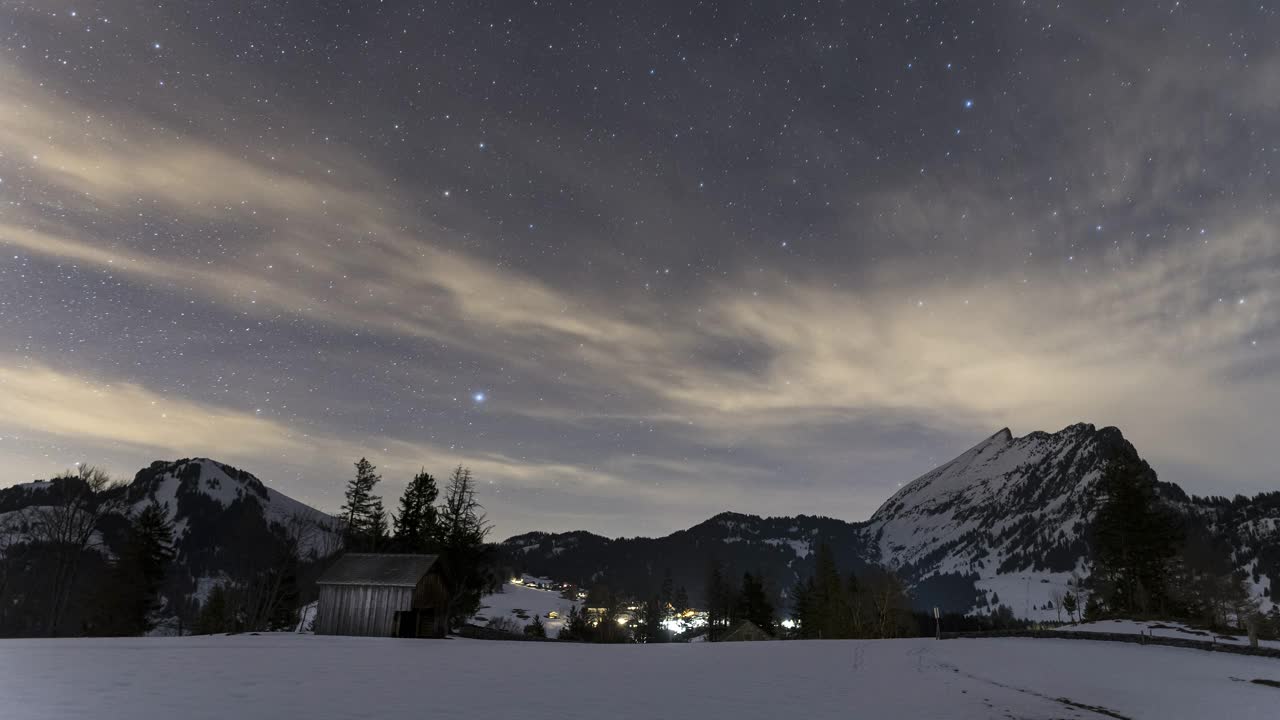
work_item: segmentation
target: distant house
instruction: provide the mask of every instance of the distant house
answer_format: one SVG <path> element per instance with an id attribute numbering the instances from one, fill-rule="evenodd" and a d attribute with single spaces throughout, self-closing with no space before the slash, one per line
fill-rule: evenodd
<path id="1" fill-rule="evenodd" d="M 719 638 L 719 642 L 746 641 L 768 641 L 776 639 L 755 624 L 748 620 L 743 620 L 732 627 L 723 637 Z"/>
<path id="2" fill-rule="evenodd" d="M 448 593 L 435 555 L 346 553 L 318 579 L 319 598 L 315 628 L 316 634 L 396 637 L 444 637 L 447 633 L 447 615 Z"/>

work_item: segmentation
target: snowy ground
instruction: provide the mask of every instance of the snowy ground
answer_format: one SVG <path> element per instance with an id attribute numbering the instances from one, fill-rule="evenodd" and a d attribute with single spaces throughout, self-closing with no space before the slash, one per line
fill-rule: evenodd
<path id="1" fill-rule="evenodd" d="M 1215 642 L 1223 644 L 1248 646 L 1248 635 L 1230 635 L 1214 634 L 1207 631 L 1188 627 L 1176 622 L 1162 621 L 1104 620 L 1095 622 L 1083 623 L 1064 626 L 1058 629 L 1065 631 L 1080 631 L 1154 635 L 1158 637 L 1164 637 Z M 1260 646 L 1280 649 L 1280 641 L 1259 640 Z"/>
<path id="2" fill-rule="evenodd" d="M 531 623 L 535 614 L 542 618 L 548 637 L 557 637 L 570 610 L 577 602 L 562 598 L 559 591 L 543 590 L 506 582 L 503 586 L 503 592 L 485 596 L 476 615 L 471 621 L 478 625 L 485 625 L 491 620 L 498 617 L 506 617 L 521 628 Z M 548 615 L 553 612 L 557 614 L 557 619 L 548 619 Z"/>
<path id="3" fill-rule="evenodd" d="M 290 634 L 209 637 L 0 641 L 0 715 L 7 720 L 31 720 L 47 718 L 241 720 L 384 718 L 510 718 L 570 720 L 577 718 L 662 718 L 673 720 L 720 718 L 997 718 L 1276 718 L 1280 689 L 1252 683 L 1255 678 L 1280 681 L 1280 661 L 1186 649 L 1086 641 L 1020 639 L 789 642 L 602 646 L 548 643 L 343 638 Z"/>

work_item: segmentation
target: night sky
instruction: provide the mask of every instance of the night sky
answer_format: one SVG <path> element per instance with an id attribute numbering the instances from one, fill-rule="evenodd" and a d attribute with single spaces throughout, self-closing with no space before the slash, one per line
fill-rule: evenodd
<path id="1" fill-rule="evenodd" d="M 668 533 L 724 510 L 864 519 L 899 486 L 1007 425 L 1018 435 L 1082 422 L 1119 426 L 1164 478 L 1202 495 L 1275 489 L 1280 408 L 1280 244 L 1274 164 L 1280 162 L 1280 21 L 1270 3 L 1199 0 L 1148 2 L 318 2 L 0 2 L 0 484 L 23 482 L 89 461 L 125 479 L 153 460 L 206 455 L 250 470 L 276 489 L 331 511 L 362 454 L 382 469 L 388 506 L 420 466 L 442 477 L 458 462 L 472 466 L 497 534 L 582 528 L 611 535 Z"/>

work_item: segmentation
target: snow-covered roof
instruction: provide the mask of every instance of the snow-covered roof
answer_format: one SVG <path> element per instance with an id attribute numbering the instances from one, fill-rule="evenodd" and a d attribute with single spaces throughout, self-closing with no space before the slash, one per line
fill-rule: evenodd
<path id="1" fill-rule="evenodd" d="M 346 553 L 316 582 L 321 585 L 360 585 L 406 587 L 414 587 L 430 570 L 437 560 L 437 555 Z"/>

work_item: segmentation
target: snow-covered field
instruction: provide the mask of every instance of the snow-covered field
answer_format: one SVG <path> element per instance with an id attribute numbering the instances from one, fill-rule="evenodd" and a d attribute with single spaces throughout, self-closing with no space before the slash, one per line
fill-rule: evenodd
<path id="1" fill-rule="evenodd" d="M 90 718 L 102 720 L 337 718 L 525 718 L 530 720 L 588 718 L 661 718 L 672 720 L 719 718 L 1024 718 L 1277 718 L 1280 689 L 1249 682 L 1256 678 L 1280 681 L 1279 660 L 1173 648 L 1084 641 L 1032 639 L 837 641 L 606 646 L 461 640 L 406 640 L 275 634 L 180 638 L 29 640 L 0 640 L 0 715 L 7 720 Z"/>
<path id="2" fill-rule="evenodd" d="M 1095 622 L 1068 625 L 1057 628 L 1064 631 L 1080 631 L 1131 634 L 1144 634 L 1163 637 L 1203 641 L 1207 642 L 1211 640 L 1221 644 L 1243 646 L 1248 646 L 1248 635 L 1230 635 L 1214 634 L 1204 630 L 1195 629 L 1176 622 L 1166 621 L 1104 620 Z M 1259 646 L 1280 649 L 1280 641 L 1259 640 Z"/>
<path id="3" fill-rule="evenodd" d="M 505 582 L 503 592 L 484 596 L 479 612 L 471 619 L 475 624 L 484 625 L 494 618 L 505 617 L 522 629 L 532 622 L 535 614 L 542 619 L 548 637 L 557 637 L 571 608 L 575 605 L 576 601 L 563 599 L 559 591 L 545 590 Z M 548 619 L 549 613 L 555 613 L 558 617 L 554 619 Z"/>

